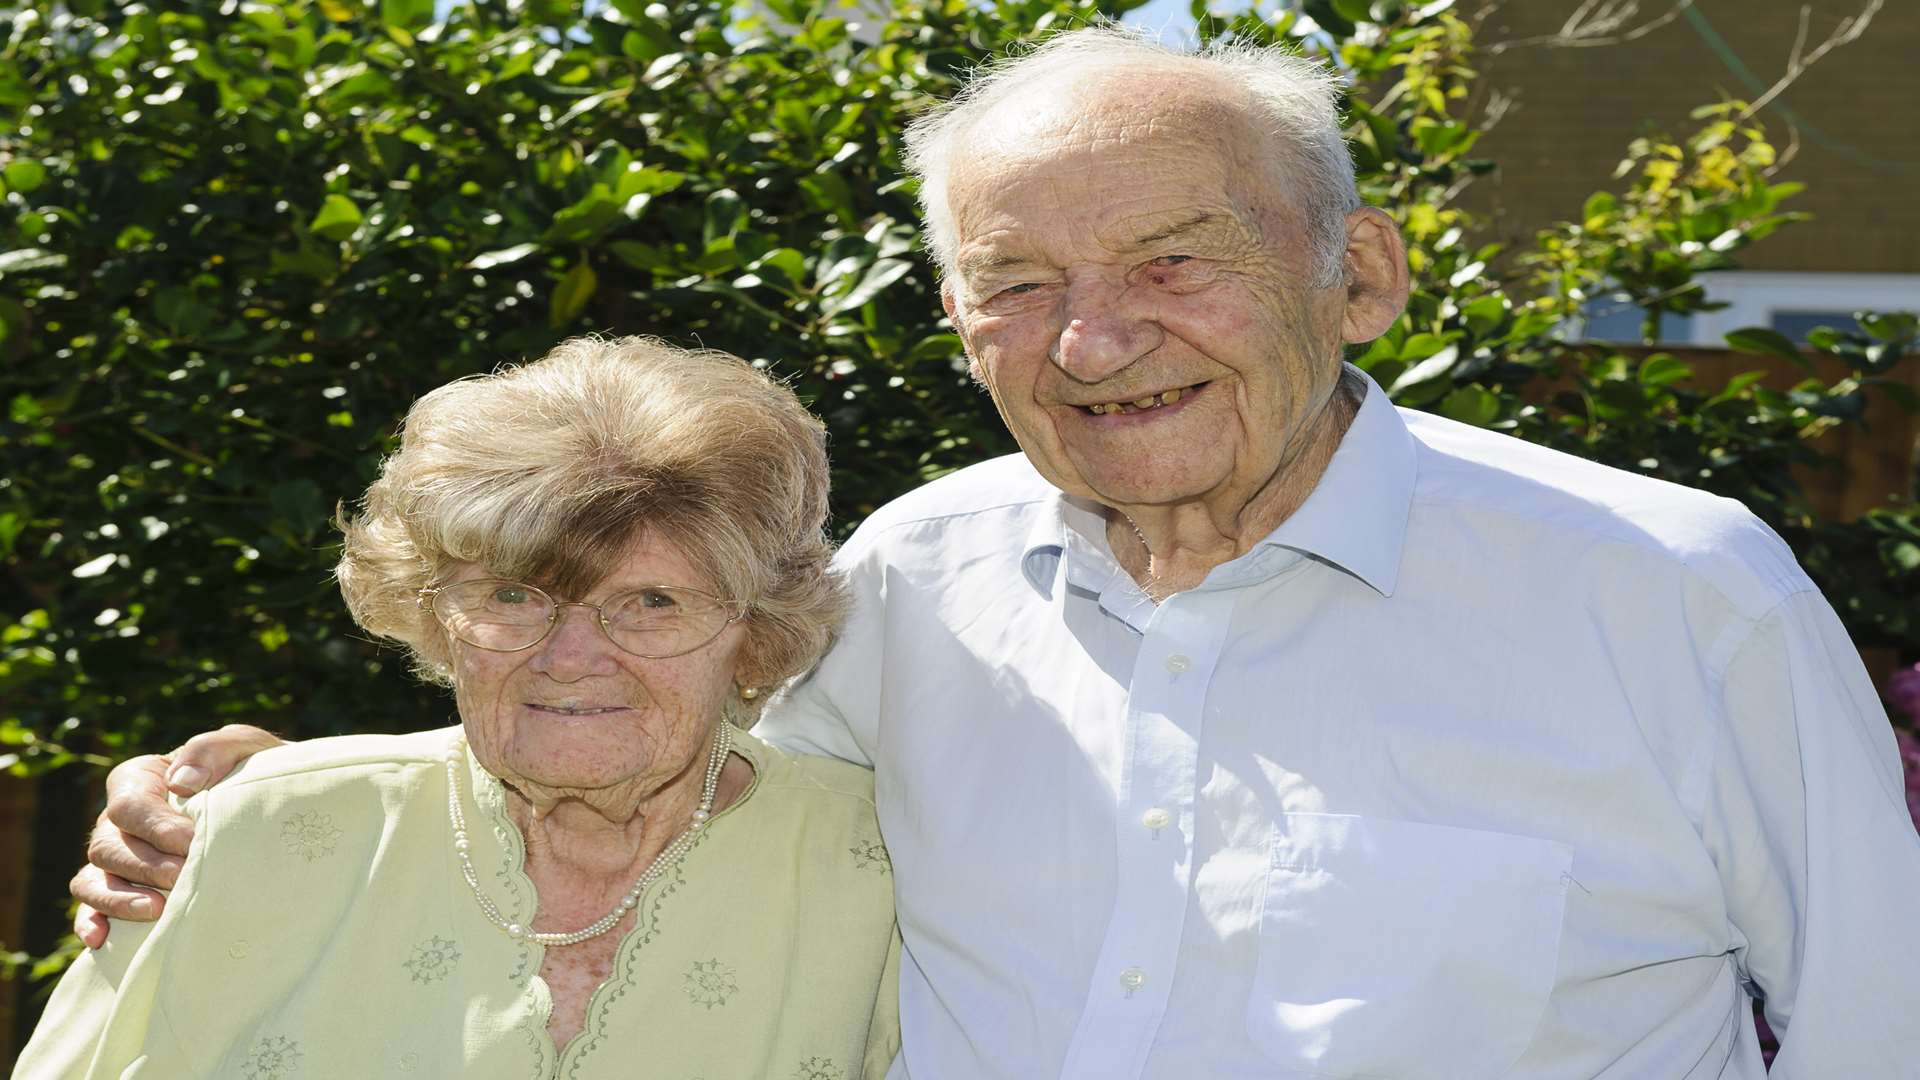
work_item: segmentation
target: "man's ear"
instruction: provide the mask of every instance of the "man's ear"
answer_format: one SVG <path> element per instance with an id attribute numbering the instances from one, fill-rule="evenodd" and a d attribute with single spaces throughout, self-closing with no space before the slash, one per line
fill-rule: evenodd
<path id="1" fill-rule="evenodd" d="M 1410 284 L 1404 243 L 1393 220 L 1378 208 L 1362 207 L 1346 216 L 1347 242 L 1345 257 L 1348 295 L 1342 323 L 1343 340 L 1351 344 L 1370 341 L 1385 333 L 1398 318 L 1408 299 Z"/>

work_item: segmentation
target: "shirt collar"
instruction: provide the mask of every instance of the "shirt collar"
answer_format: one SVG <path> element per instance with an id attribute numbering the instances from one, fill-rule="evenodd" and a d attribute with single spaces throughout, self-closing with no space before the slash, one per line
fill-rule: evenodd
<path id="1" fill-rule="evenodd" d="M 1385 392 L 1364 373 L 1351 369 L 1366 381 L 1366 395 L 1354 419 L 1313 492 L 1293 514 L 1254 548 L 1277 547 L 1292 550 L 1344 570 L 1383 595 L 1391 596 L 1396 584 L 1415 484 L 1416 458 L 1412 436 Z M 1021 568 L 1030 585 L 1045 594 L 1052 594 L 1071 536 L 1076 544 L 1104 550 L 1104 519 L 1096 507 L 1059 492 L 1036 517 L 1023 542 Z M 1075 573 L 1076 560 L 1068 560 L 1068 575 Z"/>
<path id="2" fill-rule="evenodd" d="M 1417 460 L 1412 434 L 1385 392 L 1359 369 L 1351 369 L 1366 381 L 1367 394 L 1328 466 L 1306 501 L 1261 543 L 1291 549 L 1347 571 L 1383 595 L 1391 596 L 1396 586 L 1416 480 Z"/>

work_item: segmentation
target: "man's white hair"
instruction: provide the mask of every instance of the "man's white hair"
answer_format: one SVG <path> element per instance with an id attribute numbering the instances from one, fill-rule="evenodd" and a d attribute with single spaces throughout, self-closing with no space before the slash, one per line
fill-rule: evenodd
<path id="1" fill-rule="evenodd" d="M 1302 218 L 1313 262 L 1311 277 L 1316 286 L 1334 285 L 1344 279 L 1345 215 L 1361 206 L 1336 104 L 1342 79 L 1325 65 L 1280 47 L 1215 43 L 1195 52 L 1171 48 L 1137 31 L 1106 23 L 1055 34 L 1031 49 L 975 70 L 958 94 L 914 121 L 905 132 L 906 168 L 918 180 L 925 241 L 943 277 L 955 273 L 957 231 L 948 197 L 951 162 L 973 124 L 1003 103 L 1065 79 L 1139 69 L 1204 77 L 1242 92 L 1249 115 L 1266 127 L 1290 190 L 1284 193 Z"/>

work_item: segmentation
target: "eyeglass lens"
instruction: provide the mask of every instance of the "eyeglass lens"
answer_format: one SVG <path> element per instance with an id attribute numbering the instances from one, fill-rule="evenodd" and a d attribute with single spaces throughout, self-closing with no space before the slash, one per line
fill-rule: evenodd
<path id="1" fill-rule="evenodd" d="M 700 591 L 672 586 L 649 586 L 620 594 L 598 605 L 579 605 L 596 609 L 599 624 L 619 648 L 647 658 L 666 658 L 690 652 L 717 637 L 734 615 L 726 605 Z M 433 593 L 430 605 L 435 616 L 450 633 L 466 643 L 487 650 L 509 652 L 527 649 L 542 640 L 555 623 L 560 604 L 536 586 L 495 579 L 481 579 L 444 586 Z"/>

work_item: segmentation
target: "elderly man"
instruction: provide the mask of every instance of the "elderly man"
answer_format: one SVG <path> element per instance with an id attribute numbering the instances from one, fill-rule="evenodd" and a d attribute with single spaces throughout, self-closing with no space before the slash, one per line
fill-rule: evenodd
<path id="1" fill-rule="evenodd" d="M 1112 30 L 1081 30 L 982 76 L 909 136 L 948 313 L 1023 454 L 967 469 L 898 500 L 866 521 L 839 558 L 858 600 L 849 630 L 820 667 L 771 708 L 763 729 L 788 745 L 873 765 L 905 942 L 902 1077 L 1758 1078 L 1765 1074 L 1749 1008 L 1760 997 L 1783 1045 L 1774 1076 L 1872 1078 L 1915 1075 L 1920 846 L 1904 813 L 1892 734 L 1840 624 L 1777 538 L 1737 505 L 1393 407 L 1340 353 L 1391 325 L 1408 291 L 1402 245 L 1388 216 L 1358 205 L 1326 71 L 1271 51 L 1177 55 Z M 179 826 L 137 793 L 158 785 L 154 763 L 122 773 L 115 815 L 177 851 Z M 94 850 L 114 870 L 165 878 L 165 858 L 104 829 Z M 236 733 L 205 738 L 174 766 L 216 775 L 252 743 Z M 79 896 L 125 915 L 128 896 L 95 870 L 77 881 Z"/>

